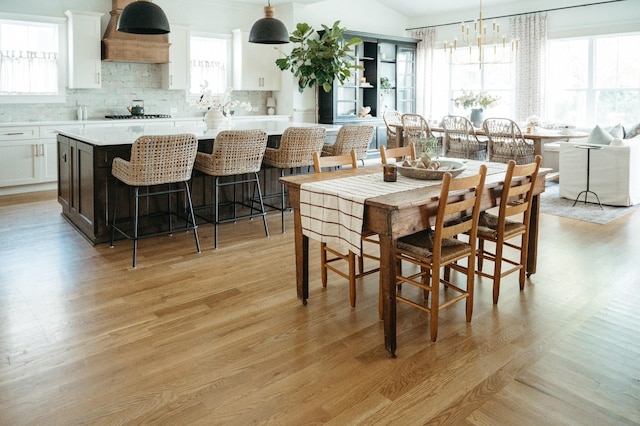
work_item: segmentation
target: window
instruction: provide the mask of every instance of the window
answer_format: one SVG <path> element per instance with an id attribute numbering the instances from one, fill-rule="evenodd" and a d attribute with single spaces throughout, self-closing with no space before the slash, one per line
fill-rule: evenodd
<path id="1" fill-rule="evenodd" d="M 202 87 L 206 82 L 208 85 L 207 89 L 215 93 L 223 93 L 230 86 L 229 81 L 229 75 L 230 39 L 210 36 L 192 36 L 190 40 L 190 69 L 191 85 L 190 90 L 191 94 L 198 94 L 202 92 Z"/>
<path id="2" fill-rule="evenodd" d="M 469 49 L 459 49 L 453 53 L 459 57 L 454 59 L 455 64 L 450 64 L 448 58 L 443 49 L 435 49 L 434 54 L 434 70 L 432 78 L 432 92 L 434 109 L 432 113 L 433 118 L 439 118 L 451 112 L 452 114 L 467 116 L 470 112 L 454 106 L 452 99 L 461 95 L 462 90 L 477 92 L 483 91 L 499 98 L 499 101 L 490 107 L 490 115 L 508 117 L 513 116 L 512 110 L 515 68 L 512 63 L 484 64 L 481 69 L 478 64 L 464 65 L 460 63 L 469 59 Z"/>
<path id="3" fill-rule="evenodd" d="M 640 34 L 612 35 L 552 40 L 548 42 L 548 58 L 546 101 L 546 112 L 547 120 L 577 125 L 581 127 L 592 126 L 595 122 L 605 125 L 626 124 L 635 123 L 640 109 L 640 65 L 634 54 L 640 42 Z"/>
<path id="4" fill-rule="evenodd" d="M 60 53 L 61 42 L 60 38 L 61 23 L 32 21 L 13 19 L 0 19 L 0 102 L 36 102 L 59 101 L 64 100 L 64 74 L 66 70 L 64 63 L 64 59 Z"/>

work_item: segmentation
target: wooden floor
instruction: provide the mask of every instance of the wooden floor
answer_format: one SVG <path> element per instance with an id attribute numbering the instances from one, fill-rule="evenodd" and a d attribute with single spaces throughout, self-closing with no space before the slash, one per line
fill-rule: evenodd
<path id="1" fill-rule="evenodd" d="M 566 425 L 640 424 L 640 213 L 630 214 L 608 225 L 597 225 L 542 214 L 538 271 L 520 293 L 514 274 L 504 280 L 498 307 L 491 304 L 491 285 L 478 279 L 473 322 L 466 324 L 462 303 L 442 312 L 437 344 L 429 341 L 426 314 L 400 304 L 397 359 L 389 358 L 383 344 L 383 328 L 377 313 L 377 273 L 358 283 L 357 308 L 349 308 L 347 284 L 333 275 L 327 290 L 320 287 L 317 244 L 312 244 L 310 298 L 306 307 L 295 297 L 293 233 L 280 234 L 279 215 L 270 215 L 271 237 L 265 238 L 260 219 L 221 226 L 219 250 L 213 250 L 211 225 L 199 227 L 203 251 L 197 255 L 191 233 L 145 240 L 139 244 L 138 269 L 131 269 L 131 242 L 92 247 L 62 217 L 53 193 L 0 197 L 0 425 L 134 424 L 205 425 L 399 424 Z"/>

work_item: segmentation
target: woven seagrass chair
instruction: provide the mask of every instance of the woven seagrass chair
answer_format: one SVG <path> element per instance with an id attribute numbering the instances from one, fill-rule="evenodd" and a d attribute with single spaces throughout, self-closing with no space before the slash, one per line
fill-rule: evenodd
<path id="1" fill-rule="evenodd" d="M 404 145 L 408 145 L 410 143 L 414 143 L 418 151 L 422 152 L 423 148 L 421 140 L 427 141 L 434 136 L 428 123 L 421 114 L 403 114 L 402 118 Z"/>
<path id="2" fill-rule="evenodd" d="M 406 146 L 394 148 L 387 148 L 384 146 L 380 146 L 380 152 L 381 160 L 382 164 L 388 164 L 388 163 L 398 159 L 408 158 L 414 161 L 417 157 L 415 146 L 413 141 Z"/>
<path id="3" fill-rule="evenodd" d="M 485 165 L 481 165 L 478 175 L 453 179 L 449 172 L 444 175 L 435 222 L 432 228 L 397 239 L 396 260 L 410 263 L 418 267 L 417 273 L 415 268 L 408 268 L 412 273 L 404 275 L 399 271 L 396 275 L 396 285 L 409 284 L 422 290 L 422 297 L 405 295 L 403 288 L 396 296 L 396 300 L 429 313 L 430 319 L 430 339 L 435 343 L 437 336 L 439 310 L 464 300 L 466 304 L 466 321 L 470 322 L 472 318 L 475 274 L 474 270 L 476 247 L 476 237 L 483 188 L 487 170 Z M 452 283 L 450 279 L 451 269 L 466 275 L 466 287 Z M 456 237 L 463 233 L 468 233 L 470 237 L 468 243 Z M 440 284 L 452 291 L 440 292 Z M 465 267 L 456 263 L 467 258 Z M 445 220 L 453 216 L 458 220 Z M 445 269 L 441 277 L 441 268 Z"/>
<path id="4" fill-rule="evenodd" d="M 442 125 L 444 130 L 444 135 L 445 157 L 462 158 L 477 160 L 485 160 L 487 156 L 487 141 L 478 139 L 474 128 L 471 122 L 465 117 L 448 115 L 444 117 L 442 121 Z"/>
<path id="5" fill-rule="evenodd" d="M 356 291 L 355 282 L 356 278 L 370 274 L 378 271 L 379 267 L 364 272 L 363 257 L 375 259 L 379 261 L 379 257 L 366 253 L 362 249 L 362 256 L 357 256 L 351 251 L 345 253 L 328 246 L 326 243 L 321 243 L 321 267 L 322 287 L 327 288 L 328 272 L 330 270 L 348 280 L 349 284 L 350 303 L 351 307 L 355 307 L 356 301 Z M 321 156 L 316 153 L 313 154 L 314 158 L 314 169 L 316 173 L 322 173 L 323 171 L 332 170 L 337 167 L 348 166 L 355 168 L 359 167 L 356 152 L 352 149 L 349 155 L 335 156 Z M 348 273 L 333 264 L 341 260 L 347 262 Z M 378 244 L 376 240 L 368 240 L 376 234 L 363 234 L 363 240 Z M 356 273 L 356 257 L 358 259 L 360 273 Z"/>
<path id="6" fill-rule="evenodd" d="M 322 151 L 322 156 L 340 156 L 349 155 L 351 150 L 355 150 L 357 158 L 364 166 L 364 159 L 366 158 L 369 146 L 374 135 L 375 127 L 367 125 L 344 125 L 339 130 L 334 145 L 324 144 Z"/>
<path id="7" fill-rule="evenodd" d="M 324 143 L 326 135 L 326 129 L 322 127 L 289 127 L 283 132 L 278 149 L 267 147 L 263 159 L 263 164 L 269 166 L 279 169 L 280 177 L 285 176 L 285 170 L 289 169 L 290 175 L 299 172 L 301 168 L 313 166 L 313 152 L 320 153 Z M 263 198 L 280 197 L 280 202 L 279 206 L 268 205 L 270 207 L 281 211 L 281 224 L 282 232 L 285 233 L 285 212 L 287 208 L 285 201 L 285 185 L 281 183 L 281 188 L 279 193 L 266 196 Z"/>
<path id="8" fill-rule="evenodd" d="M 196 210 L 214 208 L 213 217 L 200 214 L 197 216 L 214 225 L 214 248 L 218 248 L 218 226 L 222 223 L 234 222 L 240 219 L 262 217 L 265 233 L 268 238 L 269 233 L 258 173 L 260 170 L 267 143 L 267 133 L 262 130 L 228 130 L 219 132 L 215 139 L 212 154 L 197 152 L 194 169 L 211 177 L 214 181 L 213 196 L 213 204 L 200 207 Z M 249 185 L 253 182 L 253 194 L 258 193 L 254 203 L 252 198 L 237 200 L 235 185 Z M 234 192 L 232 201 L 221 203 L 218 198 L 220 189 L 231 185 Z M 220 215 L 220 207 L 229 206 L 233 207 L 233 217 L 222 219 Z M 247 213 L 238 216 L 237 207 L 244 208 Z M 226 177 L 233 177 L 233 180 L 222 179 Z"/>
<path id="9" fill-rule="evenodd" d="M 489 161 L 496 162 L 507 163 L 512 159 L 518 164 L 526 164 L 534 162 L 535 150 L 533 143 L 524 139 L 523 135 L 519 126 L 513 120 L 506 118 L 488 118 L 483 123 L 483 128 L 488 138 L 488 145 Z"/>
<path id="10" fill-rule="evenodd" d="M 383 119 L 385 123 L 386 128 L 387 140 L 386 148 L 395 148 L 399 146 L 397 136 L 397 128 L 393 124 L 402 125 L 401 115 L 398 111 L 394 110 L 386 110 L 383 114 Z"/>
<path id="11" fill-rule="evenodd" d="M 501 278 L 518 270 L 520 290 L 524 289 L 525 282 L 532 199 L 536 180 L 542 156 L 537 155 L 532 163 L 517 166 L 513 160 L 509 161 L 500 198 L 498 216 L 485 212 L 480 215 L 478 231 L 477 270 L 478 275 L 492 279 L 493 283 L 493 303 L 497 305 L 499 296 Z M 518 260 L 504 256 L 504 247 L 520 251 L 520 256 Z M 483 264 L 485 259 L 493 262 L 494 267 L 492 273 L 483 272 Z M 495 250 L 491 251 L 485 244 L 486 240 L 495 244 Z M 503 262 L 512 265 L 507 271 L 502 269 Z M 519 236 L 519 243 L 509 241 Z"/>
<path id="12" fill-rule="evenodd" d="M 116 179 L 114 195 L 115 200 L 111 230 L 111 247 L 114 247 L 115 231 L 129 239 L 133 239 L 133 254 L 132 267 L 136 268 L 137 252 L 137 243 L 139 239 L 162 234 L 170 234 L 177 230 L 193 230 L 198 254 L 200 247 L 190 191 L 188 183 L 191 177 L 198 146 L 198 142 L 194 134 L 177 134 L 175 135 L 147 136 L 140 137 L 133 143 L 129 162 L 116 156 L 112 163 L 112 174 Z M 139 199 L 159 195 L 167 195 L 168 201 L 168 213 L 169 225 L 167 230 L 144 235 L 139 234 L 140 211 Z M 134 188 L 134 217 L 118 221 L 117 216 L 118 193 L 119 181 Z M 188 216 L 184 218 L 176 212 L 172 212 L 172 194 L 184 192 L 188 207 Z M 179 217 L 185 222 L 184 228 L 174 229 L 172 218 L 174 214 Z M 133 230 L 124 227 L 124 224 L 133 221 Z M 170 184 L 182 184 L 182 188 L 173 188 Z M 145 188 L 141 193 L 141 188 Z"/>

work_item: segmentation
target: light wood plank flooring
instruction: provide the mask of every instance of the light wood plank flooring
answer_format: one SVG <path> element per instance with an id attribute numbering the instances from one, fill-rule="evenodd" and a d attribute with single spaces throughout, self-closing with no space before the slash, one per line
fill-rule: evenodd
<path id="1" fill-rule="evenodd" d="M 640 213 L 630 214 L 608 225 L 596 225 L 542 214 L 538 270 L 521 293 L 514 274 L 504 280 L 498 307 L 491 304 L 491 284 L 478 279 L 473 322 L 466 324 L 462 303 L 442 312 L 437 343 L 430 343 L 426 315 L 400 304 L 397 359 L 390 359 L 384 349 L 382 324 L 377 313 L 377 273 L 358 281 L 357 308 L 349 308 L 347 283 L 332 275 L 328 289 L 320 287 L 318 245 L 312 243 L 310 297 L 307 307 L 295 297 L 293 233 L 280 234 L 279 214 L 269 215 L 272 236 L 265 239 L 260 219 L 220 227 L 220 249 L 213 250 L 211 225 L 199 227 L 203 253 L 197 255 L 191 233 L 148 239 L 139 244 L 138 269 L 131 269 L 131 242 L 93 247 L 61 217 L 54 193 L 0 197 L 0 425 L 134 424 L 203 425 L 399 424 L 568 425 L 640 424 Z"/>

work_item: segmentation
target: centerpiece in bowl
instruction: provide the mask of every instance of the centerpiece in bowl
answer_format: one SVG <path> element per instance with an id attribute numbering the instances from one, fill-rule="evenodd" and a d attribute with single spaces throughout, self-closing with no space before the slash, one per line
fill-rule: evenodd
<path id="1" fill-rule="evenodd" d="M 451 173 L 454 178 L 465 170 L 466 170 L 466 164 L 461 161 L 450 159 L 441 159 L 433 160 L 428 157 L 423 157 L 416 160 L 405 160 L 399 168 L 398 166 L 398 173 L 406 177 L 429 180 L 442 180 L 446 172 Z"/>

